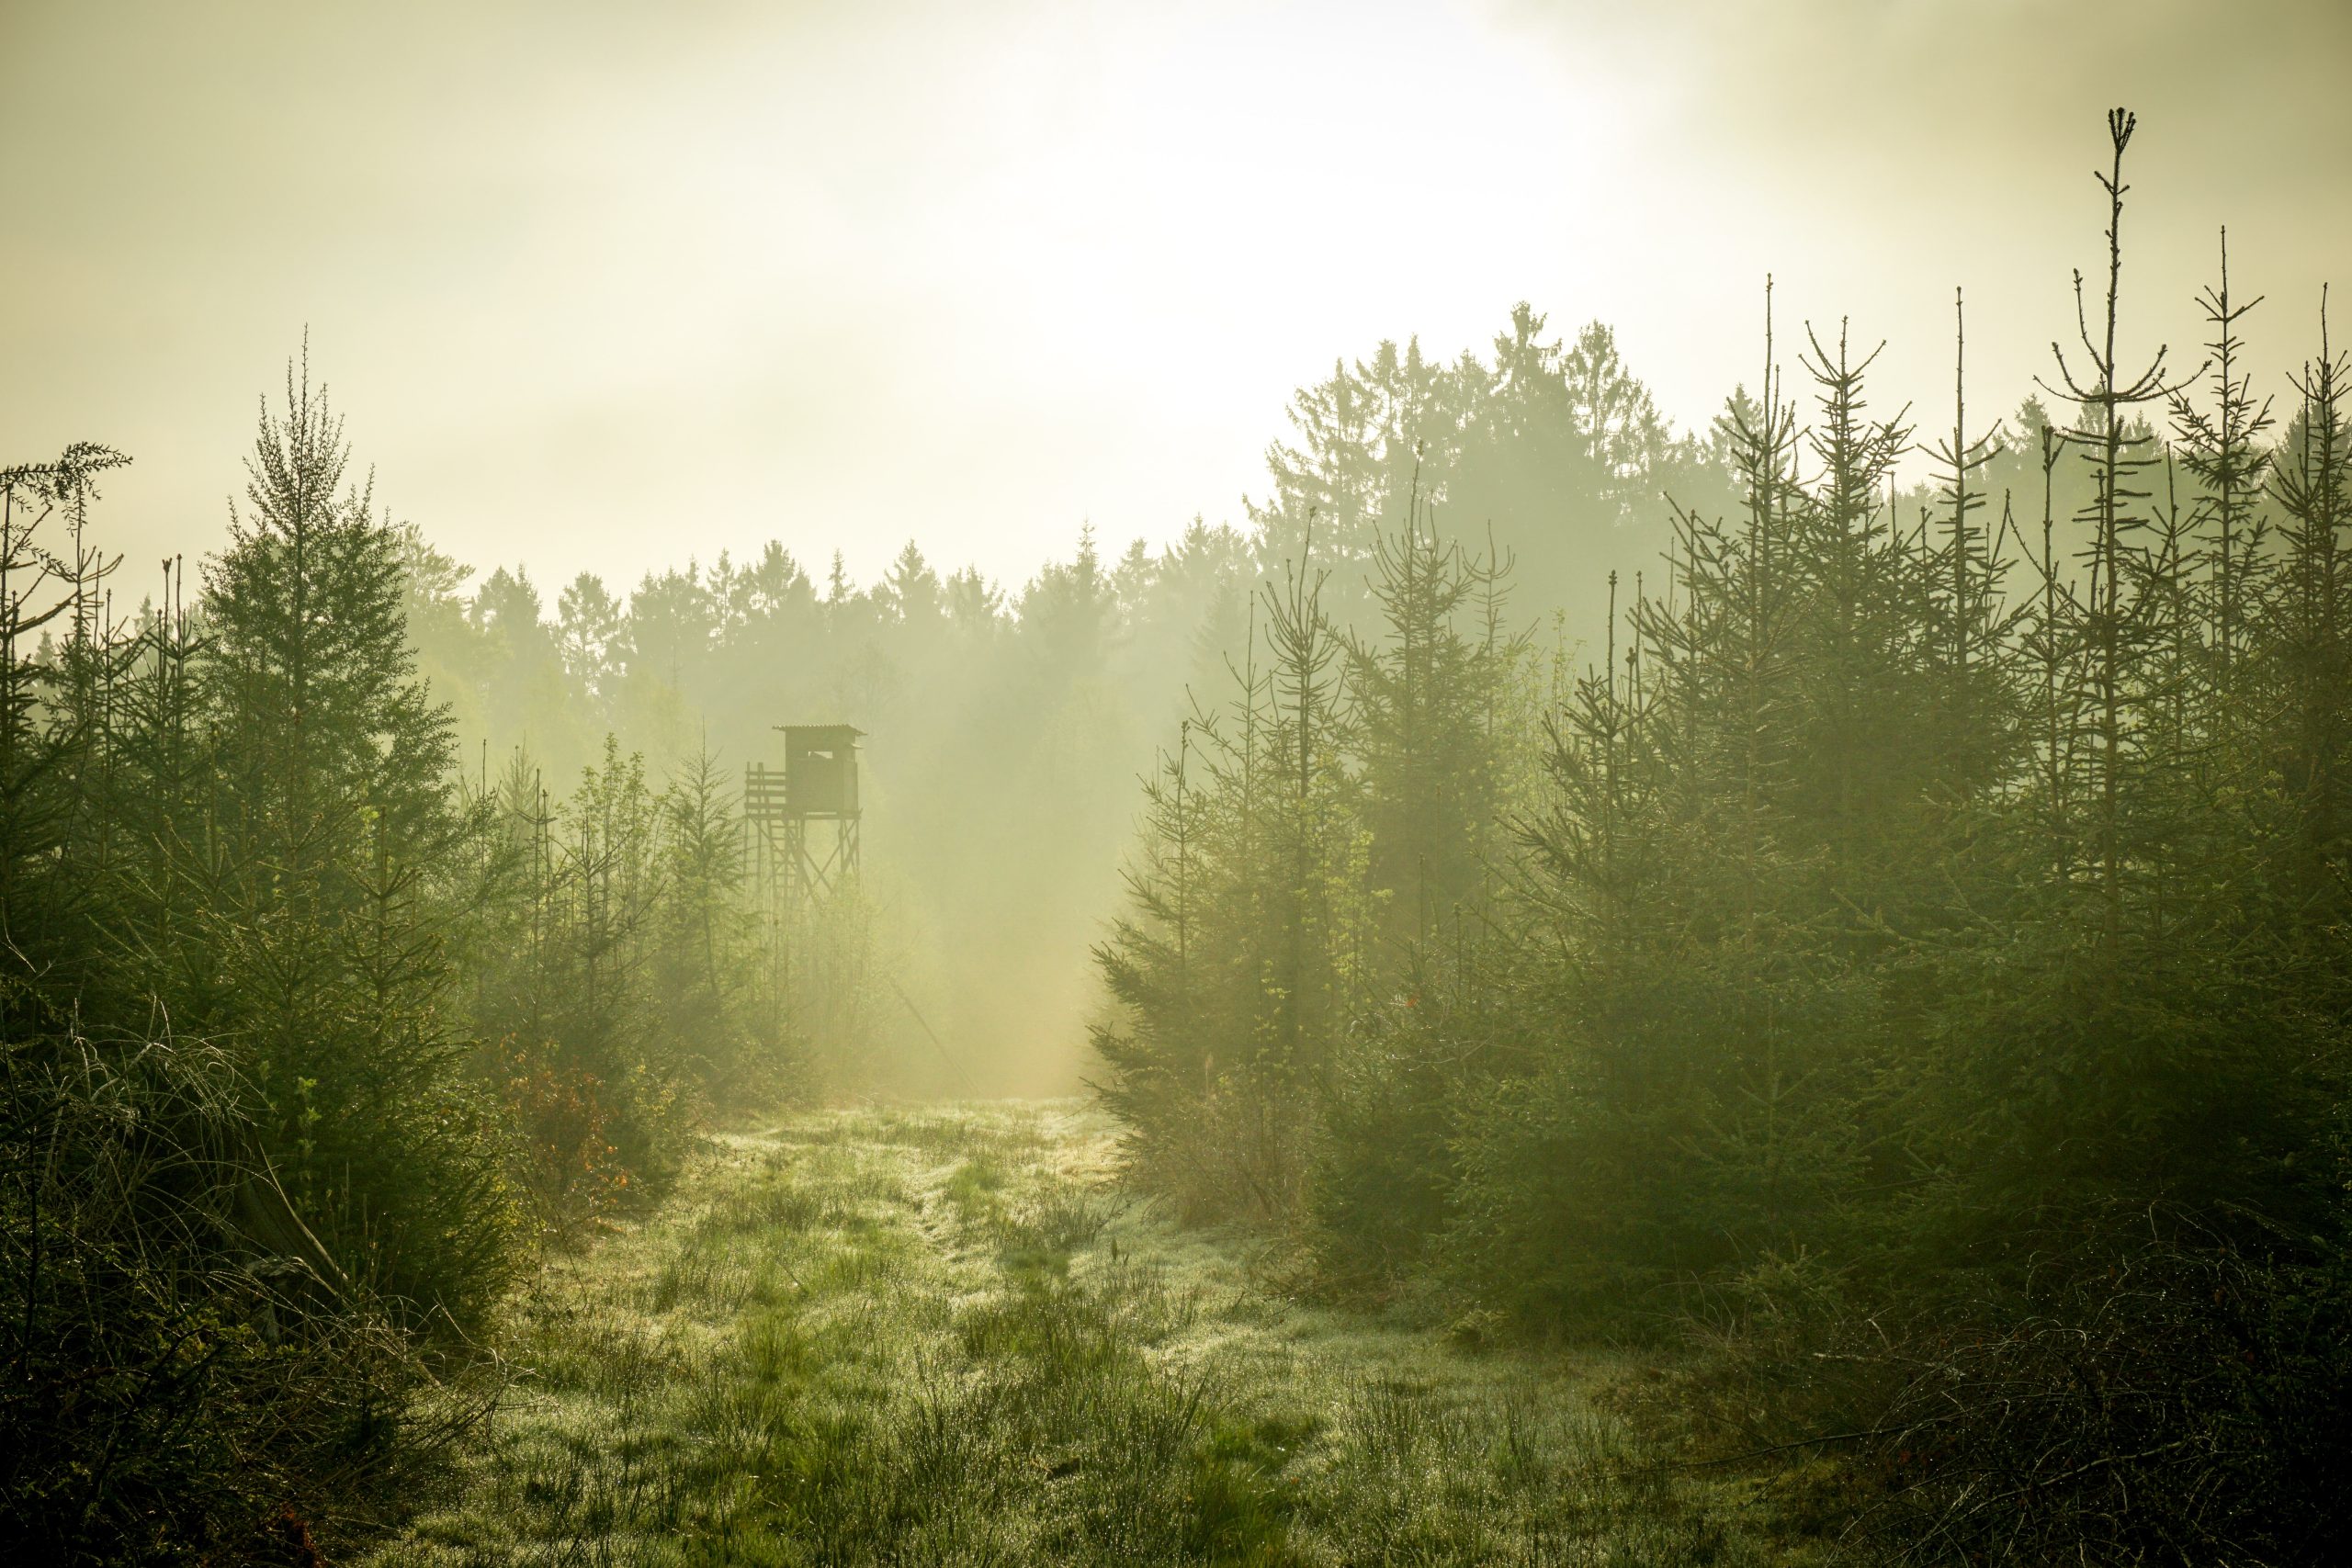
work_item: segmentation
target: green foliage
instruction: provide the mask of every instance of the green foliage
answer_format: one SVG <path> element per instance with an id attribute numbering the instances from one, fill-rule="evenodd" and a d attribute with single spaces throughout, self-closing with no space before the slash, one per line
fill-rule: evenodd
<path id="1" fill-rule="evenodd" d="M 1147 785 L 1150 857 L 1129 873 L 1136 916 L 1118 922 L 1096 956 L 1123 1014 L 1095 1028 L 1095 1048 L 1114 1072 L 1106 1100 L 1138 1133 L 1137 1158 L 1198 1213 L 1246 1209 L 1270 1218 L 1295 1210 L 1310 1156 L 1311 1109 L 1332 1073 L 1344 1032 L 1369 980 L 1377 898 L 1368 886 L 1361 792 L 1339 703 L 1342 641 L 1320 603 L 1326 576 L 1306 555 L 1262 592 L 1264 671 L 1255 626 L 1230 709 L 1186 722 L 1179 751 Z"/>
<path id="2" fill-rule="evenodd" d="M 379 1482 L 420 1445 L 399 1414 L 419 1372 L 417 1326 L 477 1325 L 517 1262 L 503 1137 L 441 1017 L 450 978 L 441 942 L 452 854 L 469 829 L 447 795 L 442 720 L 409 673 L 396 544 L 357 495 L 335 496 L 344 457 L 323 399 L 291 384 L 285 417 L 264 416 L 250 502 L 196 607 L 170 562 L 163 604 L 129 624 L 112 620 L 102 586 L 117 567 L 86 536 L 95 477 L 120 459 L 96 447 L 6 474 L 5 706 L 6 972 L 0 975 L 0 1184 L 10 1323 L 5 1507 L 32 1551 L 62 1562 L 239 1557 L 309 1544 L 314 1510 L 363 1517 Z M 36 536 L 45 522 L 64 525 L 62 551 Z"/>
<path id="3" fill-rule="evenodd" d="M 1493 531 L 1519 558 L 1521 587 L 1543 615 L 1565 611 L 1580 628 L 1600 616 L 1600 583 L 1610 570 L 1640 570 L 1665 543 L 1669 517 L 1661 491 L 1698 505 L 1711 505 L 1726 482 L 1721 455 L 1702 437 L 1674 438 L 1620 354 L 1611 327 L 1594 321 L 1566 344 L 1547 337 L 1547 317 L 1522 301 L 1492 341 L 1490 361 L 1467 353 L 1450 365 L 1427 359 L 1418 340 L 1382 343 L 1369 360 L 1336 363 L 1329 378 L 1297 391 L 1288 412 L 1296 438 L 1268 449 L 1270 495 L 1250 506 L 1260 561 L 1268 567 L 1295 557 L 1310 527 L 1337 571 L 1331 610 L 1344 623 L 1373 619 L 1363 592 L 1382 541 L 1419 502 L 1432 502 L 1464 527 Z"/>
<path id="4" fill-rule="evenodd" d="M 1011 592 L 905 548 L 870 588 L 767 548 L 545 596 L 520 567 L 470 573 L 377 510 L 306 367 L 262 422 L 227 547 L 125 619 L 90 525 L 107 448 L 0 471 L 0 1262 L 12 1309 L 5 1501 L 51 1556 L 305 1553 L 313 1503 L 414 1450 L 384 1412 L 492 1319 L 540 1221 L 585 1221 L 678 1179 L 707 1112 L 833 1085 L 918 1084 L 934 1045 L 910 984 L 962 1043 L 1023 1043 L 1081 1004 L 1067 970 L 1111 884 L 1126 764 L 1152 715 L 1187 713 L 1148 779 L 1124 908 L 1093 951 L 1106 994 L 1091 1034 L 1135 1173 L 1193 1217 L 1249 1216 L 1307 1242 L 1328 1281 L 1458 1292 L 1475 1320 L 1625 1336 L 1705 1325 L 1743 1440 L 1905 1445 L 1838 1465 L 1810 1506 L 1888 1521 L 1902 1551 L 2292 1560 L 2311 1546 L 2322 1415 L 2341 1400 L 2352 871 L 2352 365 L 2320 331 L 2282 422 L 2252 391 L 2224 250 L 2202 383 L 2126 351 L 2123 163 L 2134 122 L 2111 117 L 2104 278 L 2077 291 L 2079 343 L 2007 428 L 1971 425 L 1962 363 L 1933 446 L 1869 402 L 1870 353 L 1806 328 L 1810 412 L 1767 361 L 1709 433 L 1676 439 L 1598 322 L 1564 344 L 1522 303 L 1487 357 L 1440 365 L 1392 343 L 1299 392 L 1250 533 L 1196 524 L 1164 550 L 1077 548 Z M 1013 1474 L 950 1428 L 1002 1417 L 1025 1464 L 1083 1407 L 1159 1437 L 1106 1453 L 1041 1540 L 1139 1557 L 1278 1561 L 1316 1506 L 1278 1485 L 1305 1427 L 1203 1408 L 1158 1374 L 1121 1316 L 1174 1310 L 1153 1292 L 1072 1286 L 1084 1214 L 1008 1215 L 1004 1164 L 975 1156 L 937 1183 L 957 1223 L 1002 1241 L 1003 1298 L 950 1314 L 960 1348 L 1010 1371 L 862 1425 L 775 1392 L 816 1356 L 786 1323 L 754 1345 L 749 1458 L 803 1488 L 770 1510 L 848 1550 L 922 1551 Z M 758 758 L 776 720 L 829 717 L 888 731 L 867 789 L 885 842 L 818 919 L 763 903 L 722 757 Z M 1466 1551 L 1478 1529 L 1436 1495 L 1407 1393 L 1372 1390 L 1341 1469 L 1422 1503 L 1366 1512 L 1363 1553 Z M 1506 612 L 1512 589 L 1561 626 L 1547 669 Z M 888 1252 L 852 1251 L 831 1283 L 853 1293 L 888 1280 Z M 684 1255 L 665 1265 L 663 1311 L 701 1291 Z M 1448 1492 L 1523 1510 L 1525 1478 Z"/>
<path id="5" fill-rule="evenodd" d="M 8 983 L 11 1026 L 0 1066 L 0 1280 L 7 1280 L 6 1398 L 0 1401 L 0 1488 L 16 1551 L 28 1560 L 66 1563 L 266 1557 L 272 1539 L 324 1511 L 357 1517 L 411 1434 L 400 1416 L 413 1355 L 384 1314 L 358 1299 L 337 1300 L 300 1259 L 255 1248 L 250 1222 L 260 1195 L 277 1190 L 254 1156 L 235 1068 L 219 1051 L 164 1041 L 109 1041 L 25 1028 L 26 992 Z"/>
<path id="6" fill-rule="evenodd" d="M 156 821 L 147 863 L 177 861 L 193 897 L 154 910 L 159 921 L 133 951 L 152 967 L 141 987 L 169 1001 L 179 1027 L 232 1043 L 256 1088 L 268 1151 L 295 1197 L 347 1268 L 420 1312 L 478 1324 L 510 1276 L 515 1224 L 491 1100 L 462 1071 L 469 1043 L 451 1032 L 445 1002 L 454 980 L 447 942 L 460 847 L 480 824 L 457 797 L 448 721 L 418 678 L 406 628 L 402 536 L 359 490 L 341 491 L 347 454 L 324 394 L 289 372 L 283 413 L 263 412 L 244 507 L 234 513 L 229 546 L 207 567 L 195 696 L 209 760 L 199 821 Z"/>
<path id="7" fill-rule="evenodd" d="M 1317 1148 L 1306 1178 L 1259 1206 L 1307 1226 L 1333 1279 L 1381 1286 L 1430 1272 L 1528 1324 L 1625 1335 L 1707 1322 L 1726 1364 L 1745 1364 L 1765 1447 L 1838 1425 L 1935 1435 L 1896 1465 L 1832 1467 L 1850 1493 L 1885 1499 L 1905 1540 L 2020 1562 L 2092 1543 L 2135 1562 L 2252 1549 L 2299 1562 L 2319 1538 L 2294 1501 L 2310 1427 L 2341 1371 L 2290 1346 L 2342 1337 L 2346 1192 L 2336 1139 L 2352 1060 L 2346 768 L 2352 756 L 2352 462 L 2342 409 L 2347 364 L 2322 334 L 2278 446 L 2240 366 L 2245 315 L 2223 276 L 2206 295 L 2214 367 L 2201 395 L 2125 350 L 2123 158 L 2134 123 L 2117 111 L 2104 191 L 2109 264 L 2051 383 L 2075 412 L 2064 429 L 2030 399 L 2015 432 L 1972 428 L 1961 370 L 1932 487 L 1905 495 L 1893 478 L 1911 426 L 1868 412 L 1865 355 L 1807 330 L 1808 420 L 1771 367 L 1758 392 L 1735 394 L 1711 444 L 1727 505 L 1680 504 L 1658 578 L 1610 573 L 1599 661 L 1556 688 L 1539 732 L 1494 687 L 1516 665 L 1448 629 L 1483 574 L 1436 545 L 1396 473 L 1396 445 L 1442 402 L 1412 358 L 1342 373 L 1304 406 L 1309 447 L 1276 455 L 1285 495 L 1329 497 L 1363 540 L 1401 513 L 1393 540 L 1357 546 L 1389 644 L 1353 646 L 1337 784 L 1318 866 L 1349 866 L 1383 939 L 1353 953 L 1312 1073 L 1265 1093 Z M 1199 1071 L 1249 1038 L 1235 977 L 1170 955 L 1281 951 L 1319 927 L 1300 906 L 1202 896 L 1256 797 L 1170 801 L 1175 773 L 1155 784 L 1128 916 L 1099 954 L 1120 1013 L 1097 1039 L 1114 1073 L 1106 1093 L 1148 1174 L 1244 1146 Z M 1521 311 L 1464 438 L 1414 477 L 1456 504 L 1477 491 L 1471 453 L 1583 479 L 1557 501 L 1585 528 L 1621 521 L 1594 470 L 1658 473 L 1636 400 L 1616 421 L 1544 413 L 1576 379 Z M 2156 1351 L 2159 1339 L 2299 1368 L 2259 1392 Z M 2204 1300 L 2104 1286 L 2133 1273 L 2211 1283 Z M 2131 1522 L 2123 1488 L 2176 1487 L 2165 1523 Z M 1985 1497 L 2030 1516 L 2002 1546 Z M 2157 1355 L 2145 1382 L 2109 1400 L 2136 1354 Z M 1935 1360 L 1938 1336 L 2005 1349 Z M 2245 1414 L 2242 1441 L 2196 1393 Z M 1915 1359 L 1947 1381 L 1900 1384 Z M 2177 446 L 2147 422 L 2163 404 Z"/>
<path id="8" fill-rule="evenodd" d="M 742 1139 L 690 1175 L 692 1199 L 591 1256 L 562 1259 L 518 1325 L 536 1397 L 514 1402 L 466 1456 L 455 1493 L 365 1560 L 379 1567 L 503 1563 L 562 1557 L 669 1563 L 1321 1564 L 1329 1562 L 1749 1564 L 1769 1559 L 1722 1488 L 1677 1476 L 1584 1398 L 1590 1372 L 1459 1350 L 1430 1336 L 1267 1299 L 1240 1255 L 1120 1201 L 1099 1159 L 1102 1122 L 1072 1108 L 998 1106 L 807 1112 Z"/>
<path id="9" fill-rule="evenodd" d="M 472 1021 L 521 1130 L 536 1191 L 557 1217 L 584 1219 L 631 1193 L 659 1192 L 676 1172 L 701 1112 L 715 1097 L 740 1105 L 769 1101 L 791 1088 L 795 1059 L 782 1023 L 773 958 L 746 892 L 742 826 L 715 757 L 702 752 L 657 794 L 638 758 L 608 737 L 602 759 L 560 805 L 551 804 L 538 771 L 517 751 L 486 803 L 495 824 L 492 891 L 470 914 L 465 934 Z"/>

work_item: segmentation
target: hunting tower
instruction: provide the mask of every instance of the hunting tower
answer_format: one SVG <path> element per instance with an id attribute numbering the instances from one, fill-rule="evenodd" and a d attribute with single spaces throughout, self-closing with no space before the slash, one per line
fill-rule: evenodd
<path id="1" fill-rule="evenodd" d="M 848 725 L 777 726 L 786 738 L 786 763 L 780 772 L 758 763 L 747 765 L 743 803 L 755 886 L 770 906 L 793 914 L 834 893 L 859 870 L 861 818 L 856 743 L 864 732 Z"/>

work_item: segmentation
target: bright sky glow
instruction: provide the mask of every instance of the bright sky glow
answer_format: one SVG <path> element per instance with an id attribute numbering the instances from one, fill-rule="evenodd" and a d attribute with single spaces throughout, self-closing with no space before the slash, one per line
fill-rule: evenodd
<path id="1" fill-rule="evenodd" d="M 1195 513 L 1238 521 L 1291 388 L 1394 335 L 1449 355 L 1487 339 L 1525 297 L 1563 333 L 1600 316 L 1678 423 L 1699 422 L 1758 366 L 1761 282 L 1776 272 L 1783 318 L 1892 337 L 1878 399 L 1947 417 L 1951 286 L 1970 288 L 1973 382 L 1987 417 L 2012 405 L 2069 319 L 2068 268 L 2098 259 L 2094 164 L 2109 102 L 2133 101 L 2144 119 L 2132 231 L 2147 327 L 2195 364 L 2188 300 L 2228 220 L 2243 288 L 2273 296 L 2250 332 L 2267 368 L 2305 353 L 2327 261 L 2352 256 L 2352 188 L 2341 148 L 2315 155 L 2324 81 L 2352 57 L 2345 9 L 2321 3 L 2257 6 L 2245 59 L 2201 60 L 2193 6 L 1811 1 L 1805 28 L 1740 5 L 1200 5 L 516 6 L 26 5 L 0 12 L 0 178 L 11 193 L 0 295 L 0 457 L 36 458 L 75 437 L 109 441 L 138 459 L 111 488 L 107 535 L 141 561 L 216 544 L 262 392 L 305 330 L 384 501 L 478 568 L 523 559 L 548 589 L 583 568 L 627 585 L 644 570 L 779 537 L 817 570 L 836 547 L 868 580 L 905 539 L 1016 584 L 1091 521 L 1108 544 L 1170 536 Z M 1792 37 L 1844 40 L 1799 58 Z"/>

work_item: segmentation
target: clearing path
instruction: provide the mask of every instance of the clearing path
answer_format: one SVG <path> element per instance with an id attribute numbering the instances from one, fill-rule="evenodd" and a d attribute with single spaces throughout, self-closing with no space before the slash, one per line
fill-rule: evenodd
<path id="1" fill-rule="evenodd" d="M 1114 1185 L 1108 1126 L 1075 1102 L 810 1112 L 763 1134 L 729 1137 L 656 1217 L 551 1267 L 514 1331 L 526 1384 L 464 1456 L 457 1495 L 369 1559 L 379 1565 L 550 1563 L 965 1564 L 1327 1563 L 1736 1564 L 1765 1561 L 1726 1497 L 1648 1463 L 1619 1424 L 1588 1405 L 1572 1362 L 1462 1350 L 1442 1336 L 1288 1301 L 1252 1281 L 1244 1243 L 1173 1227 Z"/>

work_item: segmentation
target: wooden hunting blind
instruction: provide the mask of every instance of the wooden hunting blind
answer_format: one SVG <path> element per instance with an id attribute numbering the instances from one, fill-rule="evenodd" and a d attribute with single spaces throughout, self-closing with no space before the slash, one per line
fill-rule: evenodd
<path id="1" fill-rule="evenodd" d="M 854 818 L 858 814 L 856 743 L 863 732 L 850 726 L 786 727 L 786 785 L 787 810 L 802 818 Z"/>
<path id="2" fill-rule="evenodd" d="M 776 726 L 785 737 L 785 762 L 781 771 L 755 762 L 746 768 L 743 807 L 755 884 L 773 904 L 789 913 L 834 892 L 859 869 L 861 813 L 859 798 L 857 742 L 865 733 L 849 725 Z M 829 825 L 812 834 L 811 824 Z"/>

